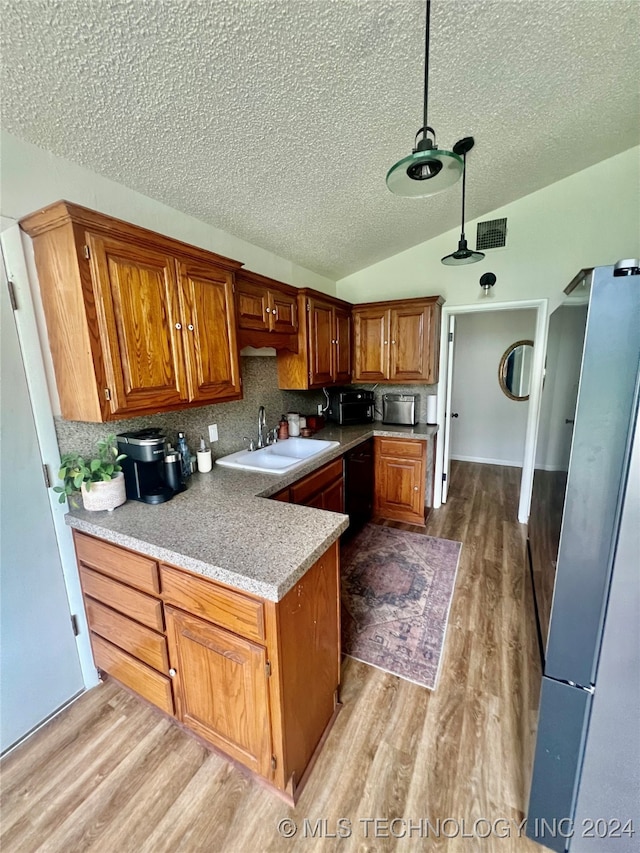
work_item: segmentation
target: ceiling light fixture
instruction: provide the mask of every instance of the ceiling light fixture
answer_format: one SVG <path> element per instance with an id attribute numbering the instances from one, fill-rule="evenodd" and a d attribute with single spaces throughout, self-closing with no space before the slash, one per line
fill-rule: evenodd
<path id="1" fill-rule="evenodd" d="M 462 206 L 462 217 L 461 236 L 459 241 L 457 251 L 442 258 L 441 261 L 444 265 L 464 265 L 474 263 L 480 261 L 485 258 L 485 253 L 470 250 L 467 245 L 464 228 L 465 222 L 465 203 L 466 181 L 466 155 L 474 146 L 474 139 L 471 137 L 467 137 L 458 141 L 454 146 L 454 152 L 463 158 Z"/>
<path id="2" fill-rule="evenodd" d="M 424 101 L 423 124 L 416 135 L 412 154 L 398 161 L 387 173 L 386 182 L 390 191 L 400 196 L 414 198 L 431 196 L 453 185 L 460 177 L 463 171 L 463 158 L 457 153 L 437 148 L 435 130 L 428 125 L 428 91 L 430 24 L 430 0 L 426 1 L 424 85 Z M 422 133 L 422 139 L 417 140 Z"/>

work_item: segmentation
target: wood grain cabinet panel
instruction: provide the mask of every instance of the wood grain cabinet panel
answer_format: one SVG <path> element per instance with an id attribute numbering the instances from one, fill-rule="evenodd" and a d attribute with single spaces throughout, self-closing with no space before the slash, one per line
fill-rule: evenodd
<path id="1" fill-rule="evenodd" d="M 424 382 L 430 384 L 437 382 L 438 374 L 441 306 L 443 302 L 441 297 L 422 298 L 356 305 L 353 307 L 354 345 L 353 381 L 400 383 Z"/>
<path id="2" fill-rule="evenodd" d="M 177 265 L 180 291 L 181 308 L 183 319 L 182 324 L 190 400 L 202 403 L 227 401 L 241 398 L 241 385 L 238 352 L 235 329 L 235 311 L 232 274 L 222 270 L 217 270 L 187 261 L 178 261 Z"/>
<path id="3" fill-rule="evenodd" d="M 204 620 L 168 606 L 166 614 L 171 661 L 175 670 L 176 700 L 179 719 L 195 732 L 262 776 L 272 776 L 271 758 L 270 718 L 267 685 L 267 654 L 265 648 L 235 635 Z"/>
<path id="4" fill-rule="evenodd" d="M 90 255 L 92 278 L 96 291 L 96 306 L 113 414 L 125 414 L 133 410 L 155 409 L 175 405 L 187 400 L 187 392 L 180 334 L 176 327 L 180 316 L 173 258 L 118 240 L 88 233 L 86 237 Z"/>
<path id="5" fill-rule="evenodd" d="M 162 673 L 168 674 L 169 667 L 167 649 L 165 637 L 115 611 L 96 600 L 86 597 L 85 605 L 89 627 L 95 633 Z"/>
<path id="6" fill-rule="evenodd" d="M 270 327 L 270 314 L 267 310 L 269 306 L 269 290 L 264 286 L 244 280 L 239 277 L 236 287 L 237 320 L 239 329 L 243 329 L 268 332 Z"/>
<path id="7" fill-rule="evenodd" d="M 225 588 L 214 582 L 187 572 L 163 565 L 161 571 L 163 597 L 165 601 L 218 624 L 250 639 L 261 641 L 265 639 L 264 608 L 262 601 Z"/>
<path id="8" fill-rule="evenodd" d="M 298 292 L 296 288 L 247 270 L 240 270 L 236 278 L 236 296 L 237 322 L 241 346 L 269 346 L 298 353 L 298 342 L 297 335 L 299 326 L 298 303 Z"/>
<path id="9" fill-rule="evenodd" d="M 425 520 L 426 463 L 426 442 L 418 440 L 411 442 L 406 440 L 374 437 L 375 474 L 375 489 L 374 512 L 381 517 L 424 526 Z M 408 445 L 412 449 L 407 453 Z"/>
<path id="10" fill-rule="evenodd" d="M 156 594 L 160 591 L 158 568 L 156 561 L 146 556 L 130 551 L 97 538 L 74 530 L 73 535 L 77 557 L 80 564 L 94 569 L 132 586 L 147 593 Z"/>
<path id="11" fill-rule="evenodd" d="M 62 414 L 67 419 L 96 422 L 241 398 L 232 277 L 242 264 L 68 202 L 58 202 L 19 221 L 22 228 L 32 238 Z"/>
<path id="12" fill-rule="evenodd" d="M 298 296 L 298 308 L 300 317 L 298 353 L 278 353 L 279 388 L 287 389 L 307 389 L 351 382 L 351 308 L 349 304 L 309 289 L 301 289 Z"/>
<path id="13" fill-rule="evenodd" d="M 81 583 L 84 594 L 102 602 L 107 602 L 110 607 L 138 622 L 159 632 L 164 632 L 164 622 L 162 604 L 160 600 L 130 587 L 90 569 L 80 563 L 79 567 Z"/>
<path id="14" fill-rule="evenodd" d="M 298 329 L 298 321 L 297 298 L 294 296 L 278 290 L 269 290 L 269 297 L 270 317 L 270 330 L 276 333 L 289 334 L 295 334 Z"/>

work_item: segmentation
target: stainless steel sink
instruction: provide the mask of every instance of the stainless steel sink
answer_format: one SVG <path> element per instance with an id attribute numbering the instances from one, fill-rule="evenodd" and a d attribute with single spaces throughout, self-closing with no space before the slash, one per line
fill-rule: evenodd
<path id="1" fill-rule="evenodd" d="M 216 460 L 216 465 L 243 470 L 274 474 L 282 474 L 301 466 L 311 459 L 339 446 L 339 442 L 304 438 L 291 438 L 256 451 L 242 450 Z"/>

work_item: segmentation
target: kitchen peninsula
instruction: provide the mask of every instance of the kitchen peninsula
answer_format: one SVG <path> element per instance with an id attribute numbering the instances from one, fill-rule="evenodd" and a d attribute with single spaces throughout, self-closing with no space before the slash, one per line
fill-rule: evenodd
<path id="1" fill-rule="evenodd" d="M 66 516 L 74 535 L 96 665 L 262 778 L 294 802 L 339 708 L 340 639 L 338 539 L 349 523 L 344 514 L 267 499 L 373 436 L 430 443 L 436 427 L 387 427 L 375 425 L 326 428 L 318 437 L 339 441 L 339 445 L 285 476 L 233 471 L 215 466 L 213 473 L 194 476 L 187 491 L 169 502 L 151 507 L 131 500 L 110 514 L 74 510 Z"/>

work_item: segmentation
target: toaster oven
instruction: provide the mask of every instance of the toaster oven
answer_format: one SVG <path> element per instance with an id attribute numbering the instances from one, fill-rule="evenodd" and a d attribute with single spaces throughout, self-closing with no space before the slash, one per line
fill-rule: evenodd
<path id="1" fill-rule="evenodd" d="M 374 419 L 374 411 L 375 401 L 374 392 L 360 389 L 330 388 L 328 392 L 329 398 L 329 406 L 326 413 L 329 420 L 341 425 L 351 425 L 372 423 Z"/>

